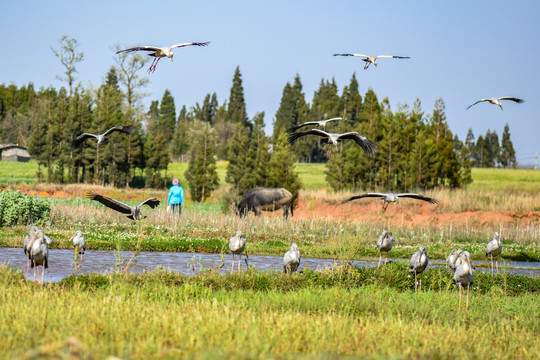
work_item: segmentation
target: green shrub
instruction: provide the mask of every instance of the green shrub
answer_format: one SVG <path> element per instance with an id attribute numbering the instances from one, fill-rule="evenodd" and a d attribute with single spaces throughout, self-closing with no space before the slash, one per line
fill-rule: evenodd
<path id="1" fill-rule="evenodd" d="M 10 226 L 18 224 L 25 225 L 29 223 L 43 223 L 49 219 L 50 210 L 51 208 L 49 199 L 47 199 L 36 197 L 32 197 L 17 191 L 7 189 L 0 194 L 0 227 L 5 226 Z"/>

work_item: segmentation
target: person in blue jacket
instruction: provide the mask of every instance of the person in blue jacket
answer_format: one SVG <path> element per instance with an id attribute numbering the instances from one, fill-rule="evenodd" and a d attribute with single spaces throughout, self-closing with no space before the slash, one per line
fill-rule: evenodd
<path id="1" fill-rule="evenodd" d="M 183 189 L 179 184 L 179 180 L 174 178 L 173 182 L 173 186 L 170 188 L 168 196 L 168 203 L 171 207 L 173 215 L 177 209 L 178 212 L 179 217 L 180 216 L 182 212 L 182 207 L 184 203 L 184 198 Z"/>

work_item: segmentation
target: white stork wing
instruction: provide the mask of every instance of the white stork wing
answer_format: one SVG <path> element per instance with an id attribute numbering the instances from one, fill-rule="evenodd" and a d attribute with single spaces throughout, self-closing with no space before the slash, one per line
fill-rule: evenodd
<path id="1" fill-rule="evenodd" d="M 414 199 L 426 201 L 432 204 L 438 204 L 439 202 L 438 200 L 428 197 L 427 196 L 415 193 L 398 193 L 400 194 L 395 194 L 399 197 L 401 197 L 414 198 Z"/>
<path id="2" fill-rule="evenodd" d="M 134 128 L 130 126 L 117 126 L 109 129 L 102 135 L 105 136 L 113 132 L 118 131 L 131 135 L 134 132 Z"/>
<path id="3" fill-rule="evenodd" d="M 364 194 L 353 196 L 342 201 L 342 204 L 358 199 L 368 197 L 373 197 L 384 198 L 388 195 L 387 194 L 379 193 L 368 193 Z"/>
<path id="4" fill-rule="evenodd" d="M 157 51 L 161 50 L 161 48 L 152 46 L 141 46 L 139 47 L 135 47 L 122 50 L 116 52 L 116 54 L 127 52 L 140 51 Z"/>
<path id="5" fill-rule="evenodd" d="M 375 151 L 377 146 L 371 141 L 366 137 L 362 135 L 357 132 L 349 132 L 338 135 L 338 138 L 345 139 L 350 139 L 354 140 L 357 144 L 361 146 L 364 151 L 369 155 L 372 155 Z"/>
<path id="6" fill-rule="evenodd" d="M 333 54 L 333 56 L 348 56 L 365 57 L 369 57 L 369 55 L 360 54 L 348 53 L 343 53 L 341 54 Z"/>
<path id="7" fill-rule="evenodd" d="M 306 131 L 302 132 L 294 133 L 289 134 L 288 140 L 290 144 L 293 144 L 295 140 L 296 140 L 301 137 L 304 136 L 311 134 L 316 135 L 327 138 L 329 137 L 329 133 L 319 129 L 313 129 Z"/>
<path id="8" fill-rule="evenodd" d="M 310 121 L 303 123 L 299 125 L 294 126 L 286 130 L 288 134 L 289 133 L 293 133 L 300 128 L 305 126 L 312 125 L 319 125 L 319 122 L 315 121 Z"/>
<path id="9" fill-rule="evenodd" d="M 209 42 L 201 42 L 203 43 L 197 42 L 194 42 L 190 43 L 183 43 L 174 45 L 170 47 L 171 49 L 179 47 L 192 46 L 192 45 L 197 46 L 206 46 L 211 43 Z"/>
<path id="10" fill-rule="evenodd" d="M 375 57 L 378 58 L 392 58 L 405 59 L 409 59 L 410 57 L 399 56 L 385 55 L 379 55 Z"/>
<path id="11" fill-rule="evenodd" d="M 467 110 L 471 107 L 481 102 L 489 101 L 492 99 L 481 99 L 470 105 L 466 108 Z"/>
<path id="12" fill-rule="evenodd" d="M 497 99 L 500 100 L 510 100 L 520 104 L 524 102 L 524 100 L 519 98 L 511 97 L 501 97 Z"/>
<path id="13" fill-rule="evenodd" d="M 97 138 L 97 136 L 93 134 L 88 133 L 84 133 L 80 135 L 75 139 L 70 142 L 69 147 L 72 149 L 77 148 L 87 139 L 92 137 Z"/>

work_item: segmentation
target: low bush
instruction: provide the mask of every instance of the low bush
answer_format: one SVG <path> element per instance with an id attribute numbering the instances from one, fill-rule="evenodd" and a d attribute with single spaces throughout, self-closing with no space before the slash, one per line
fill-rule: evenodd
<path id="1" fill-rule="evenodd" d="M 5 226 L 11 226 L 20 224 L 24 225 L 32 223 L 42 224 L 48 220 L 51 208 L 50 202 L 47 198 L 32 197 L 17 191 L 7 189 L 0 194 L 0 227 Z"/>

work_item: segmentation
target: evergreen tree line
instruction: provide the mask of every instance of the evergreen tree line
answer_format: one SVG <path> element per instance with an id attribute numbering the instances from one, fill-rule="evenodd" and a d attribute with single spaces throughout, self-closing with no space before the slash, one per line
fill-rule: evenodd
<path id="1" fill-rule="evenodd" d="M 516 168 L 517 164 L 515 152 L 510 136 L 509 126 L 506 124 L 503 131 L 501 142 L 499 144 L 499 139 L 496 131 L 487 130 L 484 136 L 480 135 L 476 141 L 472 129 L 469 129 L 465 141 L 465 145 L 470 155 L 472 167 L 493 167 Z M 462 144 L 456 143 L 460 146 Z"/>
<path id="2" fill-rule="evenodd" d="M 139 90 L 149 81 L 136 73 L 146 64 L 143 56 L 118 57 L 98 89 L 85 89 L 78 85 L 74 86 L 76 69 L 72 62 L 62 61 L 66 68 L 65 78 L 70 90 L 49 88 L 36 91 L 33 86 L 0 85 L 0 139 L 4 142 L 16 142 L 26 146 L 39 164 L 38 180 L 61 183 L 89 182 L 119 186 L 137 186 L 162 187 L 166 186 L 167 168 L 171 160 L 189 161 L 189 169 L 186 174 L 193 200 L 207 199 L 218 185 L 216 160 L 229 160 L 226 179 L 232 186 L 234 201 L 254 186 L 285 187 L 296 196 L 300 186 L 294 167 L 294 161 L 327 163 L 327 182 L 334 189 L 384 189 L 398 191 L 416 188 L 459 187 L 471 181 L 470 171 L 471 165 L 486 166 L 514 166 L 515 158 L 507 126 L 499 148 L 496 133 L 489 132 L 475 143 L 471 130 L 464 143 L 451 133 L 446 120 L 444 100 L 438 99 L 430 115 L 425 115 L 417 98 L 411 110 L 408 105 L 400 105 L 393 112 L 386 97 L 380 103 L 373 90 L 369 89 L 362 98 L 355 73 L 340 94 L 334 80 L 322 80 L 310 103 L 306 102 L 299 74 L 285 85 L 279 107 L 273 121 L 273 135 L 265 135 L 264 112 L 256 113 L 251 120 L 247 115 L 240 69 L 236 67 L 228 99 L 219 104 L 216 93 L 206 95 L 202 102 L 189 107 L 183 104 L 177 117 L 175 101 L 169 90 L 165 90 L 161 101 L 152 101 L 147 112 L 142 109 Z M 375 156 L 367 156 L 353 141 L 345 141 L 326 158 L 327 146 L 316 136 L 302 137 L 292 147 L 288 144 L 285 130 L 300 122 L 343 116 L 349 120 L 330 123 L 327 130 L 333 132 L 357 131 L 371 139 L 378 147 Z M 95 141 L 86 141 L 81 149 L 70 150 L 68 143 L 83 131 L 97 134 L 117 125 L 132 126 L 137 130 L 131 135 L 113 133 L 109 142 L 96 147 Z M 76 41 L 63 39 L 59 42 L 81 62 L 84 56 L 76 50 Z"/>

